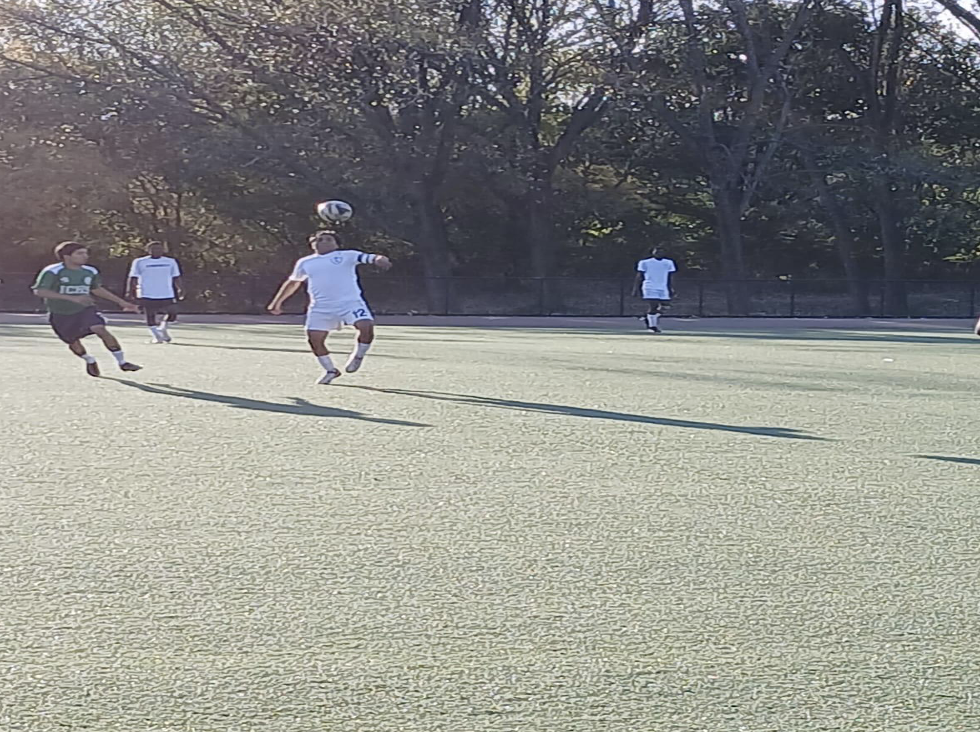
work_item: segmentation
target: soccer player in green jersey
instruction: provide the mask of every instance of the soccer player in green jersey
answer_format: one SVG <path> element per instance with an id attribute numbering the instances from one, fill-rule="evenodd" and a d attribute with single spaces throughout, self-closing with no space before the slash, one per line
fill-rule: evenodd
<path id="1" fill-rule="evenodd" d="M 88 249 L 80 243 L 69 241 L 59 244 L 54 250 L 61 261 L 41 270 L 33 287 L 34 293 L 45 300 L 51 326 L 58 337 L 67 344 L 70 350 L 86 362 L 86 371 L 91 376 L 100 376 L 100 371 L 96 359 L 87 353 L 80 340 L 94 334 L 101 339 L 123 371 L 138 371 L 141 367 L 126 361 L 121 346 L 116 338 L 108 331 L 105 320 L 96 308 L 92 296 L 96 296 L 114 302 L 127 312 L 138 312 L 137 306 L 122 299 L 103 287 L 98 270 L 87 265 L 89 254 Z"/>

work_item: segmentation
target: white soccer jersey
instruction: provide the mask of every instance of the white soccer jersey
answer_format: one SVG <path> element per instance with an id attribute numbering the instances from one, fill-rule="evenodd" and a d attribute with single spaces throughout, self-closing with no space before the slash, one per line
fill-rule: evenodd
<path id="1" fill-rule="evenodd" d="M 306 281 L 308 290 L 310 311 L 339 312 L 362 300 L 362 293 L 356 271 L 358 264 L 373 264 L 377 255 L 368 254 L 355 250 L 336 250 L 326 254 L 314 254 L 298 260 L 289 279 L 295 281 Z"/>
<path id="2" fill-rule="evenodd" d="M 171 299 L 176 297 L 173 282 L 173 278 L 181 276 L 179 265 L 175 259 L 163 256 L 156 258 L 146 256 L 135 259 L 132 264 L 129 276 L 138 280 L 138 297 L 152 299 Z"/>
<path id="3" fill-rule="evenodd" d="M 643 288 L 646 290 L 665 291 L 669 291 L 669 275 L 677 270 L 675 264 L 672 259 L 647 258 L 649 259 L 640 260 L 637 265 L 637 271 L 643 273 Z"/>

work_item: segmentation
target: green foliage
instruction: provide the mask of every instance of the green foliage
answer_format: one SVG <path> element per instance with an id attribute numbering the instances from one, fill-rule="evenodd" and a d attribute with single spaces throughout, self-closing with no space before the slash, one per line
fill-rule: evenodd
<path id="1" fill-rule="evenodd" d="M 109 255 L 125 255 L 149 238 L 166 239 L 191 271 L 283 269 L 313 225 L 312 204 L 329 196 L 351 200 L 357 211 L 348 239 L 394 253 L 406 272 L 509 275 L 623 273 L 654 242 L 667 244 L 688 270 L 725 277 L 717 199 L 717 156 L 730 149 L 746 114 L 758 114 L 745 161 L 731 185 L 747 195 L 740 223 L 747 275 L 839 277 L 845 271 L 836 243 L 841 224 L 853 235 L 855 260 L 866 277 L 880 276 L 881 244 L 872 183 L 887 177 L 907 250 L 908 275 L 938 277 L 963 274 L 977 254 L 980 57 L 976 47 L 917 11 L 906 11 L 899 115 L 885 156 L 873 151 L 869 69 L 876 28 L 862 6 L 830 1 L 811 13 L 753 113 L 749 59 L 776 48 L 790 24 L 792 9 L 761 3 L 712 5 L 697 8 L 710 92 L 704 97 L 686 49 L 683 17 L 674 7 L 634 1 L 597 6 L 590 2 L 398 0 L 244 2 L 240 0 L 134 0 L 128 3 L 6 2 L 0 10 L 0 212 L 4 267 L 30 269 L 47 260 L 51 245 L 69 237 L 95 242 Z M 706 99 L 718 148 L 708 154 L 682 132 L 696 127 Z M 846 219 L 834 221 L 821 206 L 814 175 L 822 176 Z"/>

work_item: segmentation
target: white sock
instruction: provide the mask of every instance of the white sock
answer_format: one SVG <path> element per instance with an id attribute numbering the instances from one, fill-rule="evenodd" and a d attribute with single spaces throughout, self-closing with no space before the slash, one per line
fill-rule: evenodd
<path id="1" fill-rule="evenodd" d="M 95 357 L 91 356 L 92 355 L 86 353 L 86 354 L 80 356 L 87 364 L 96 363 L 96 361 Z"/>
<path id="2" fill-rule="evenodd" d="M 162 331 L 165 335 L 168 327 L 168 323 L 166 319 L 165 318 L 158 326 L 161 332 Z"/>
<path id="3" fill-rule="evenodd" d="M 647 314 L 646 317 L 646 322 L 648 327 L 655 327 L 656 324 L 654 318 L 655 316 L 651 314 Z"/>
<path id="4" fill-rule="evenodd" d="M 156 340 L 163 340 L 163 333 L 161 328 L 154 326 L 150 326 L 151 332 Z"/>
<path id="5" fill-rule="evenodd" d="M 119 365 L 126 363 L 126 361 L 122 350 L 117 351 L 109 351 L 113 356 Z"/>
<path id="6" fill-rule="evenodd" d="M 653 314 L 650 316 L 652 323 L 652 327 L 658 327 L 659 324 L 660 314 Z"/>
<path id="7" fill-rule="evenodd" d="M 326 355 L 322 356 L 317 356 L 317 359 L 326 371 L 335 371 L 337 370 L 332 360 L 330 355 Z"/>
<path id="8" fill-rule="evenodd" d="M 356 350 L 355 352 L 357 357 L 364 357 L 370 348 L 372 344 L 370 343 L 366 343 L 356 342 Z"/>

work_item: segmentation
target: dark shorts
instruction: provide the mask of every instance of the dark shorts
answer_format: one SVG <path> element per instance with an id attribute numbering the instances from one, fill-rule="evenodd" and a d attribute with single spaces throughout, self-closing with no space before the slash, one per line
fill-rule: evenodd
<path id="1" fill-rule="evenodd" d="M 73 314 L 60 314 L 52 313 L 49 317 L 49 322 L 53 330 L 62 341 L 69 344 L 93 334 L 91 328 L 106 325 L 106 321 L 94 306 Z"/>
<path id="2" fill-rule="evenodd" d="M 177 318 L 177 307 L 176 300 L 172 298 L 160 299 L 141 298 L 139 302 L 145 313 L 147 325 L 156 326 L 156 318 L 158 314 L 163 313 L 167 315 L 167 320 L 173 323 Z"/>

